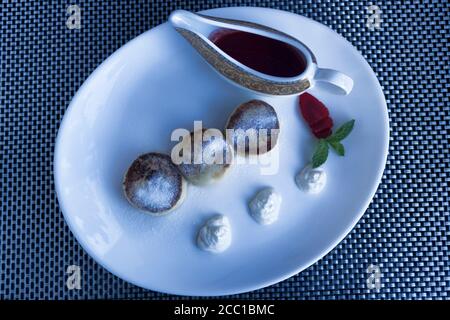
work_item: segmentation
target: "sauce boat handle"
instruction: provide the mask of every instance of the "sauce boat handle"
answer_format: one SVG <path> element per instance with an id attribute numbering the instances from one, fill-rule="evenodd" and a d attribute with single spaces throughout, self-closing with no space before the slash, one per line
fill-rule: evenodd
<path id="1" fill-rule="evenodd" d="M 353 81 L 350 77 L 343 73 L 336 70 L 323 68 L 318 68 L 315 73 L 314 80 L 318 82 L 327 84 L 327 87 L 334 93 L 345 95 L 349 94 L 352 90 L 353 86 Z"/>

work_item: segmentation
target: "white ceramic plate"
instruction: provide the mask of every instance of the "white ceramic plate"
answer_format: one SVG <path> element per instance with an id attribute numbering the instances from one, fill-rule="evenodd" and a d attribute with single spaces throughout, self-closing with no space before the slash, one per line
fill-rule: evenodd
<path id="1" fill-rule="evenodd" d="M 294 181 L 295 174 L 305 165 L 312 155 L 315 140 L 298 114 L 297 97 L 261 97 L 236 87 L 219 77 L 169 24 L 163 24 L 135 38 L 112 55 L 89 77 L 73 99 L 65 115 L 57 137 L 54 166 L 56 188 L 61 208 L 72 231 L 85 250 L 103 266 L 116 275 L 138 286 L 168 293 L 188 295 L 218 295 L 240 293 L 270 285 L 294 275 L 317 261 L 335 247 L 355 225 L 369 205 L 382 176 L 388 149 L 388 120 L 386 104 L 381 88 L 370 66 L 351 44 L 324 25 L 291 13 L 263 8 L 228 8 L 209 10 L 208 14 L 257 22 L 281 30 L 298 38 L 313 50 L 321 67 L 333 68 L 349 74 L 355 81 L 353 92 L 347 96 L 336 96 L 317 89 L 310 90 L 328 106 L 336 125 L 356 118 L 355 130 L 344 142 L 347 152 L 344 158 L 331 153 L 325 166 L 328 173 L 328 187 L 318 196 L 307 195 L 298 190 Z M 175 143 L 170 141 L 171 131 L 176 128 L 192 129 L 194 120 L 202 120 L 206 127 L 222 128 L 231 111 L 239 104 L 252 98 L 260 98 L 272 104 L 278 112 L 281 124 L 279 171 L 275 176 L 261 175 L 257 165 L 236 166 L 221 182 L 206 188 L 189 187 L 186 201 L 178 210 L 164 217 L 154 217 L 143 214 L 130 206 L 123 196 L 121 185 L 124 172 L 138 155 L 152 151 L 169 152 Z M 199 250 L 195 245 L 196 234 L 203 221 L 215 213 L 224 213 L 230 218 L 233 230 L 233 243 L 226 252 L 216 255 Z M 257 225 L 247 212 L 247 200 L 263 186 L 273 186 L 284 196 L 279 220 L 270 226 Z"/>

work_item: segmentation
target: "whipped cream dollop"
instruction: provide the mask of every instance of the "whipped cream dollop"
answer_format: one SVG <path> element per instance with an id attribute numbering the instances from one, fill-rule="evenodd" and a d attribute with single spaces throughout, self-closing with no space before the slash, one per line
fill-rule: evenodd
<path id="1" fill-rule="evenodd" d="M 274 223 L 278 219 L 279 215 L 280 208 L 282 200 L 281 196 L 272 188 L 265 188 L 257 193 L 250 202 L 249 205 L 250 213 L 254 220 L 261 224 L 266 225 Z"/>
<path id="2" fill-rule="evenodd" d="M 198 247 L 204 250 L 216 253 L 221 252 L 227 249 L 230 245 L 232 240 L 232 236 L 231 227 L 229 220 L 226 216 L 222 215 L 216 215 L 210 219 L 203 225 L 199 231 L 197 238 L 197 243 Z"/>
<path id="3" fill-rule="evenodd" d="M 321 192 L 325 186 L 327 181 L 327 177 L 326 173 L 324 169 L 320 167 L 316 168 L 312 168 L 311 164 L 307 164 L 295 178 L 295 182 L 300 189 L 307 193 L 313 194 L 317 194 Z"/>

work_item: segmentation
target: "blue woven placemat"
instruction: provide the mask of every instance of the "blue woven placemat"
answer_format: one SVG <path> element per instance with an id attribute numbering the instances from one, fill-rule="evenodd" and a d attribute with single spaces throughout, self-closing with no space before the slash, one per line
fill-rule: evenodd
<path id="1" fill-rule="evenodd" d="M 0 132 L 1 144 L 0 299 L 156 298 L 165 299 L 181 298 L 138 288 L 114 276 L 94 262 L 80 247 L 66 225 L 59 209 L 53 183 L 52 162 L 56 133 L 65 110 L 75 92 L 96 66 L 122 45 L 137 35 L 165 21 L 172 10 L 182 8 L 193 11 L 226 6 L 261 6 L 282 9 L 303 15 L 325 24 L 345 37 L 362 52 L 378 76 L 387 99 L 391 129 L 390 152 L 382 183 L 366 214 L 343 242 L 322 260 L 298 275 L 271 287 L 232 297 L 241 298 L 343 299 L 446 299 L 450 298 L 449 233 L 449 91 L 450 81 L 449 63 L 450 5 L 448 1 L 336 1 L 229 1 L 225 0 L 199 1 L 138 1 L 108 2 L 73 0 L 74 1 L 23 2 L 1 1 Z M 81 290 L 68 290 L 66 269 L 71 265 L 81 266 L 82 282 Z M 68 29 L 66 7 L 73 3 L 81 8 L 80 29 Z M 376 265 L 381 273 L 381 289 L 369 289 L 367 283 L 369 265 Z M 370 30 L 366 25 L 368 15 L 375 13 L 366 8 L 372 4 L 380 6 L 380 29 Z"/>

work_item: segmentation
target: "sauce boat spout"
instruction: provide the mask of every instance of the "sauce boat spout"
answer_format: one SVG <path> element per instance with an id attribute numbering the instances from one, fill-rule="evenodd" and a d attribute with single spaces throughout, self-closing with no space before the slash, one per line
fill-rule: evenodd
<path id="1" fill-rule="evenodd" d="M 213 31 L 217 28 L 213 25 L 209 23 L 209 20 L 201 15 L 197 14 L 184 10 L 177 10 L 173 12 L 169 17 L 169 21 L 174 28 L 178 30 L 187 30 L 191 32 L 195 33 L 199 35 L 203 34 L 207 34 Z"/>
<path id="2" fill-rule="evenodd" d="M 299 94 L 310 88 L 317 82 L 326 82 L 333 88 L 338 90 L 331 91 L 347 94 L 351 91 L 353 84 L 352 79 L 344 74 L 332 69 L 319 69 L 316 59 L 310 49 L 297 39 L 278 30 L 252 22 L 216 17 L 193 13 L 183 10 L 176 10 L 169 16 L 169 22 L 216 71 L 228 80 L 241 87 L 264 94 L 273 95 L 286 95 Z M 260 52 L 258 57 L 252 58 L 250 52 Z M 232 43 L 237 48 L 226 48 Z M 240 50 L 243 52 L 239 55 L 232 55 Z M 261 61 L 268 61 L 264 65 Z M 249 51 L 245 52 L 246 47 Z"/>

